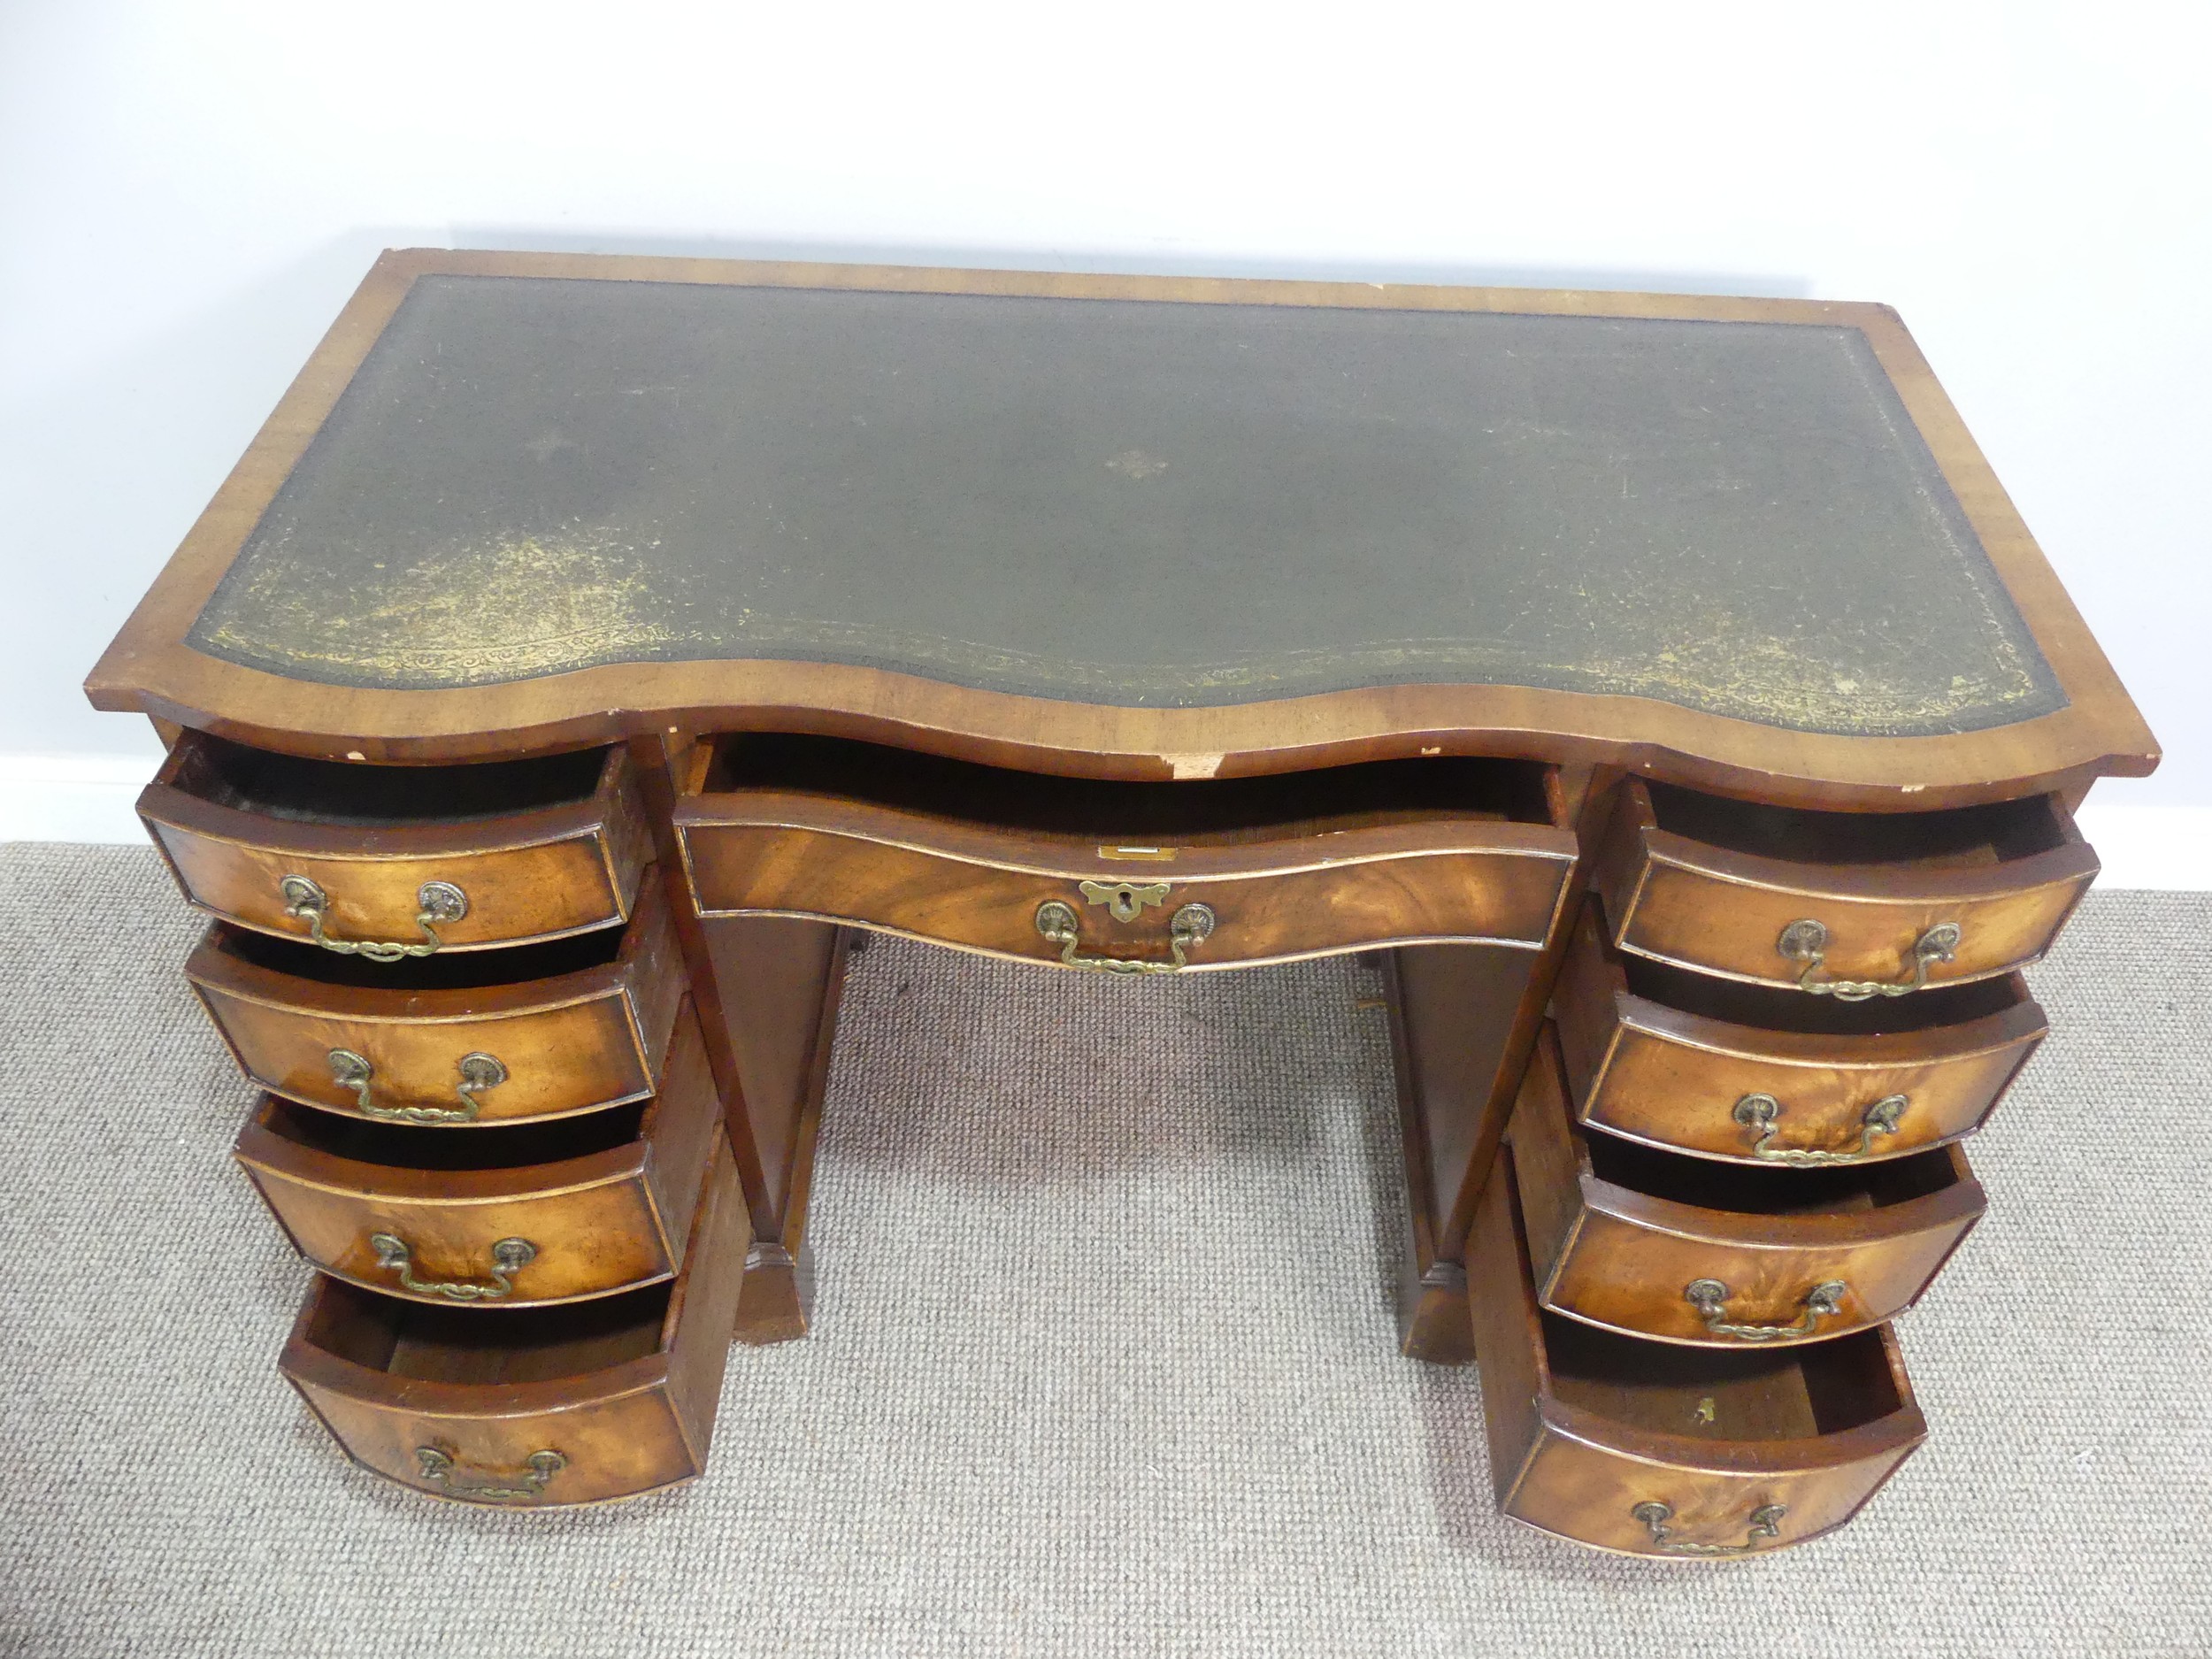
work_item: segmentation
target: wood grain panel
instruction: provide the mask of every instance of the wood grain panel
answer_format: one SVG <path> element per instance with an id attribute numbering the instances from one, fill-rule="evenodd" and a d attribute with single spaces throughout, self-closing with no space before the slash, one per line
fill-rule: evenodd
<path id="1" fill-rule="evenodd" d="M 1956 925 L 1961 935 L 1953 959 L 1930 964 L 1929 984 L 1958 982 L 2004 973 L 2039 959 L 2097 873 L 2098 863 L 2059 801 L 2047 796 L 2015 805 L 2020 817 L 2041 815 L 2043 835 L 2021 838 L 2030 846 L 1983 848 L 1979 856 L 1814 861 L 1719 846 L 1668 828 L 1641 780 L 1624 785 L 1610 833 L 1594 863 L 1594 880 L 1620 948 L 1661 961 L 1763 984 L 1795 985 L 1807 966 L 1778 949 L 1784 931 L 1801 919 L 1818 920 L 1828 931 L 1824 974 L 1827 979 L 1893 982 L 1911 978 L 1916 940 L 1940 924 Z M 1912 827 L 1911 820 L 1940 815 L 1898 815 L 1893 825 Z M 1943 826 L 1929 824 L 1931 837 L 1941 836 Z"/>
<path id="2" fill-rule="evenodd" d="M 700 1220 L 682 1273 L 671 1286 L 648 1287 L 580 1309 L 503 1313 L 431 1309 L 370 1295 L 331 1279 L 317 1280 L 279 1364 L 353 1460 L 407 1486 L 440 1497 L 518 1507 L 562 1508 L 632 1497 L 693 1479 L 705 1470 L 748 1231 L 727 1148 L 718 1143 L 696 1203 Z M 530 1491 L 531 1458 L 549 1452 L 561 1462 L 539 1491 Z M 451 1461 L 443 1481 L 426 1478 L 423 1447 Z"/>
<path id="3" fill-rule="evenodd" d="M 496 1301 L 503 1307 L 592 1298 L 672 1276 L 681 1261 L 693 1219 L 690 1211 L 720 1113 L 695 1020 L 684 1019 L 674 1044 L 666 1083 L 630 1137 L 611 1147 L 556 1161 L 489 1167 L 413 1167 L 403 1160 L 424 1156 L 422 1136 L 451 1137 L 457 1132 L 347 1125 L 342 1137 L 317 1133 L 343 1121 L 265 1101 L 239 1137 L 234 1153 L 302 1254 L 332 1274 L 382 1293 L 434 1302 L 449 1300 L 438 1291 L 411 1291 L 371 1241 L 376 1234 L 395 1236 L 408 1247 L 411 1275 L 424 1283 L 493 1284 L 494 1246 L 503 1240 L 526 1240 L 535 1250 Z M 470 1154 L 497 1146 L 513 1130 L 465 1131 Z M 388 1147 L 392 1162 L 371 1161 L 361 1154 Z"/>
<path id="4" fill-rule="evenodd" d="M 1406 1178 L 1409 1251 L 1401 1264 L 1400 1325 L 1402 1352 L 1431 1363 L 1460 1363 L 1471 1357 L 1459 1239 L 1451 1232 L 1451 1217 L 1471 1212 L 1471 1201 L 1494 1152 L 1510 1102 L 1509 1042 L 1539 957 L 1527 950 L 1486 945 L 1425 945 L 1392 950 L 1383 956 L 1386 994 L 1390 1015 Z M 1492 1109 L 1502 1094 L 1506 1108 Z"/>
<path id="5" fill-rule="evenodd" d="M 1710 1017 L 1635 994 L 1596 917 L 1586 914 L 1553 996 L 1565 1071 L 1578 1122 L 1630 1140 L 1703 1156 L 1757 1164 L 1792 1151 L 1891 1157 L 1947 1143 L 1978 1131 L 2047 1032 L 2047 1020 L 2017 975 L 2007 976 L 1997 1010 L 1906 1030 L 1796 1030 Z M 1758 1094 L 1777 1102 L 1772 1135 L 1733 1118 L 1738 1102 Z M 1889 1133 L 1866 1134 L 1868 1108 L 1900 1094 L 1906 1102 Z M 1882 1014 L 1903 1013 L 1893 999 Z"/>
<path id="6" fill-rule="evenodd" d="M 1187 952 L 1191 968 L 1212 968 L 1429 940 L 1541 945 L 1575 855 L 1571 834 L 1540 826 L 1484 821 L 1348 831 L 1322 839 L 1182 849 L 1172 864 L 1137 865 L 1077 856 L 1041 840 L 983 833 L 910 814 L 790 797 L 747 796 L 741 809 L 710 795 L 680 806 L 678 823 L 698 905 L 707 915 L 770 913 L 842 921 L 1024 960 L 1058 963 L 1062 952 L 1035 926 L 1040 905 L 1058 899 L 1077 910 L 1084 954 L 1166 963 L 1171 915 L 1184 903 L 1203 902 L 1216 914 L 1214 933 Z M 1123 925 L 1081 893 L 1081 882 L 1166 884 L 1164 899 Z"/>
<path id="7" fill-rule="evenodd" d="M 196 733 L 181 741 L 137 802 L 140 816 L 166 856 L 189 902 L 234 923 L 286 938 L 309 939 L 309 922 L 288 913 L 281 883 L 290 874 L 318 883 L 330 901 L 326 932 L 339 940 L 420 944 L 419 889 L 430 881 L 450 883 L 467 895 L 466 914 L 435 926 L 441 949 L 465 950 L 557 937 L 626 920 L 651 849 L 626 750 L 609 749 L 597 788 L 588 799 L 486 817 L 439 820 L 434 777 L 425 777 L 422 815 L 412 822 L 349 823 L 241 809 L 197 790 L 204 740 Z"/>
<path id="8" fill-rule="evenodd" d="M 1548 1033 L 1526 1074 L 1511 1126 L 1536 1293 L 1545 1308 L 1600 1326 L 1678 1343 L 1730 1348 L 1747 1339 L 1711 1331 L 1707 1313 L 1684 1294 L 1693 1282 L 1712 1279 L 1725 1286 L 1724 1321 L 1732 1325 L 1793 1330 L 1766 1345 L 1822 1340 L 1887 1320 L 1917 1298 L 1985 1209 L 1985 1198 L 1956 1146 L 1923 1154 L 1918 1160 L 1832 1171 L 1740 1170 L 1643 1150 L 1626 1163 L 1600 1139 L 1586 1137 L 1572 1123 L 1555 1045 Z M 1808 1293 L 1832 1281 L 1845 1285 L 1833 1312 L 1804 1325 Z M 1661 1179 L 1679 1184 L 1654 1193 Z"/>
<path id="9" fill-rule="evenodd" d="M 575 971 L 503 983 L 411 988 L 410 964 L 378 965 L 395 983 L 388 987 L 282 972 L 260 963 L 226 924 L 213 924 L 186 964 L 186 974 L 250 1078 L 273 1093 L 331 1111 L 362 1116 L 358 1091 L 339 1081 L 329 1056 L 334 1049 L 358 1055 L 371 1064 L 371 1102 L 377 1109 L 462 1110 L 460 1060 L 470 1054 L 489 1054 L 505 1068 L 506 1080 L 475 1093 L 478 1124 L 561 1117 L 643 1098 L 657 1087 L 686 982 L 661 882 L 647 882 L 612 960 Z M 320 966 L 320 953 L 303 953 L 305 970 Z"/>
<path id="10" fill-rule="evenodd" d="M 1886 1327 L 1815 1346 L 1766 1352 L 1723 1352 L 1646 1344 L 1544 1316 L 1537 1302 L 1516 1198 L 1515 1142 L 1499 1157 L 1481 1199 L 1470 1256 L 1470 1295 L 1499 1509 L 1511 1518 L 1577 1543 L 1618 1553 L 1694 1560 L 1786 1548 L 1826 1533 L 1850 1518 L 1926 1436 L 1894 1340 Z M 1638 1509 L 1649 1503 L 1665 1506 L 1660 1537 Z"/>

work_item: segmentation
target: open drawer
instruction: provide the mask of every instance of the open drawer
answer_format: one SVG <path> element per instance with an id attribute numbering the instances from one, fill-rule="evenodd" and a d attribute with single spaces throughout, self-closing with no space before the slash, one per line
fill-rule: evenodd
<path id="1" fill-rule="evenodd" d="M 1913 1302 L 1985 1210 L 1985 1194 L 1955 1145 L 1887 1161 L 1812 1170 L 1749 1166 L 1691 1158 L 1579 1129 L 1571 1118 L 1553 1032 L 1547 1026 L 1532 1056 L 1509 1126 L 1537 1294 L 1546 1309 L 1595 1325 L 1673 1342 L 1723 1347 L 1771 1346 L 1826 1339 L 1886 1320 Z"/>
<path id="2" fill-rule="evenodd" d="M 1819 1167 L 1901 1156 L 1953 1141 L 1978 1130 L 2046 1033 L 2048 1022 L 2017 973 L 1927 989 L 1910 996 L 1847 1002 L 1689 972 L 1615 949 L 1594 902 L 1580 919 L 1552 995 L 1567 1080 L 1579 1122 L 1619 1136 L 1705 1157 L 1789 1167 Z"/>
<path id="3" fill-rule="evenodd" d="M 678 1279 L 572 1307 L 493 1312 L 426 1305 L 374 1294 L 329 1278 L 316 1280 L 279 1365 L 354 1460 L 403 1484 L 442 1498 L 552 1509 L 635 1496 L 696 1478 L 705 1468 L 749 1234 L 727 1144 L 718 1134 L 684 1270 Z"/>
<path id="4" fill-rule="evenodd" d="M 480 1306 L 562 1302 L 596 1296 L 672 1276 L 682 1261 L 702 1176 L 719 1136 L 720 1110 L 696 1022 L 687 1010 L 679 1024 L 663 1089 L 650 1101 L 585 1115 L 456 1133 L 445 1129 L 374 1123 L 325 1113 L 266 1095 L 236 1141 L 236 1156 L 300 1251 L 326 1271 L 373 1289 L 425 1301 Z"/>
<path id="5" fill-rule="evenodd" d="M 628 924 L 495 953 L 467 952 L 376 964 L 215 922 L 186 964 L 186 974 L 248 1076 L 271 1092 L 331 1111 L 389 1122 L 465 1127 L 563 1116 L 641 1099 L 657 1089 L 687 981 L 661 882 L 647 878 Z"/>
<path id="6" fill-rule="evenodd" d="M 1723 1350 L 1655 1344 L 1603 1331 L 1543 1311 L 1532 1290 L 1509 1147 L 1494 1164 L 1479 1204 L 1468 1263 L 1471 1308 L 1495 1491 L 1502 1514 L 1573 1541 L 1619 1553 L 1692 1559 L 1739 1555 L 1803 1543 L 1849 1520 L 1927 1434 L 1894 1340 L 1886 1325 L 1812 1346 Z"/>
<path id="7" fill-rule="evenodd" d="M 1547 937 L 1576 856 L 1575 836 L 1555 821 L 1543 767 L 1530 763 L 1448 757 L 1386 762 L 1276 776 L 1168 783 L 1107 782 L 1019 772 L 836 740 L 740 733 L 702 746 L 675 817 L 692 887 L 703 914 L 788 914 L 864 926 L 1003 956 L 1132 974 L 1221 966 L 1425 941 L 1476 941 L 1536 948 Z"/>
<path id="8" fill-rule="evenodd" d="M 186 733 L 138 800 L 138 811 L 192 904 L 245 926 L 380 961 L 559 937 L 625 920 L 650 855 L 650 838 L 626 749 L 619 746 L 518 760 L 434 766 L 352 764 L 306 759 L 250 749 L 201 733 Z"/>
<path id="9" fill-rule="evenodd" d="M 2096 874 L 2098 861 L 2055 795 L 1925 813 L 1829 812 L 1747 803 L 1632 778 L 1622 785 L 1610 823 L 1593 858 L 1592 880 L 1621 949 L 1691 969 L 1855 1000 L 2005 973 L 2040 957 Z"/>

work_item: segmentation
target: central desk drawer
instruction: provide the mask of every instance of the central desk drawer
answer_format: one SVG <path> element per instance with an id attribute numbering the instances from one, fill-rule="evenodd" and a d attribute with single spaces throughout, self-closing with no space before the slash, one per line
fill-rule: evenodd
<path id="1" fill-rule="evenodd" d="M 1394 762 L 1263 778 L 1184 783 L 1114 783 L 1025 774 L 825 739 L 729 738 L 702 759 L 676 816 L 690 882 L 703 914 L 791 914 L 871 926 L 1004 956 L 1127 973 L 1215 967 L 1422 941 L 1475 941 L 1537 946 L 1548 936 L 1574 860 L 1574 836 L 1553 824 L 1540 766 L 1457 758 Z"/>
<path id="2" fill-rule="evenodd" d="M 302 1254 L 330 1273 L 391 1295 L 480 1308 L 575 1301 L 670 1277 L 682 1259 L 700 1180 L 718 1133 L 719 1105 L 695 1018 L 681 1017 L 661 1094 L 649 1102 L 545 1122 L 462 1131 L 366 1123 L 266 1097 L 239 1138 L 234 1152 Z"/>

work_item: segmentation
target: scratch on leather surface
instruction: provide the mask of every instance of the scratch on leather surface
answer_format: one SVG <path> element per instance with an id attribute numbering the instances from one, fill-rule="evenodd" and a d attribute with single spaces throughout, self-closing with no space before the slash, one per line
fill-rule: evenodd
<path id="1" fill-rule="evenodd" d="M 457 548 L 396 566 L 350 609 L 324 610 L 296 576 L 295 562 L 278 556 L 256 567 L 244 592 L 260 611 L 254 637 L 232 618 L 209 634 L 211 644 L 265 655 L 280 641 L 287 658 L 299 668 L 324 667 L 386 683 L 465 686 L 534 677 L 625 658 L 677 641 L 675 631 L 651 618 L 656 600 L 649 576 L 629 550 L 611 539 L 568 538 L 523 536 L 481 548 Z"/>

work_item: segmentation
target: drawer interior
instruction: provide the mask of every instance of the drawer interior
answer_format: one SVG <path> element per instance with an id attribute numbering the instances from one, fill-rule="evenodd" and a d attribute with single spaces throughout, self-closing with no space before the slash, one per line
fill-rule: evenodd
<path id="1" fill-rule="evenodd" d="M 2065 845 L 2068 840 L 2065 822 L 2049 797 L 2040 796 L 1934 812 L 1834 812 L 1746 803 L 1655 781 L 1647 784 L 1657 827 L 1727 850 L 1778 859 L 1840 865 L 1886 864 L 1932 870 L 1991 868 Z"/>
<path id="2" fill-rule="evenodd" d="M 1902 1406 L 1878 1327 L 1811 1345 L 1774 1349 L 1691 1348 L 1631 1339 L 1546 1311 L 1540 1314 L 1553 1394 L 1557 1399 L 1600 1416 L 1655 1432 L 1718 1440 L 1790 1439 L 1831 1434 L 1879 1420 Z"/>
<path id="3" fill-rule="evenodd" d="M 1630 993 L 1682 1012 L 1744 1026 L 1817 1035 L 1882 1035 L 1938 1029 L 2008 1011 L 2027 999 L 2024 986 L 2014 974 L 1925 987 L 1909 996 L 1872 998 L 1856 1002 L 1807 995 L 1796 988 L 1757 984 L 1701 974 L 1632 953 L 1608 950 L 1609 956 L 1624 972 Z"/>
<path id="4" fill-rule="evenodd" d="M 1592 1173 L 1599 1179 L 1657 1198 L 1711 1210 L 1751 1215 L 1791 1216 L 1865 1212 L 1908 1202 L 1954 1187 L 1960 1177 L 1953 1152 L 1946 1147 L 1882 1161 L 1809 1169 L 1762 1167 L 1683 1156 L 1597 1132 L 1583 1135 Z"/>
<path id="5" fill-rule="evenodd" d="M 335 1114 L 268 1095 L 257 1121 L 262 1129 L 303 1148 L 329 1156 L 404 1170 L 469 1171 L 520 1168 L 588 1156 L 633 1144 L 640 1135 L 642 1116 L 651 1102 L 644 1101 L 560 1118 L 451 1127 L 383 1123 Z"/>
<path id="6" fill-rule="evenodd" d="M 449 1308 L 385 1297 L 327 1277 L 322 1280 L 305 1340 L 346 1361 L 401 1379 L 464 1384 L 497 1384 L 553 1380 L 595 1371 L 659 1353 L 672 1287 L 668 1281 L 589 1301 L 554 1307 Z"/>
<path id="7" fill-rule="evenodd" d="M 626 936 L 625 928 L 602 928 L 555 940 L 504 947 L 495 951 L 448 952 L 386 963 L 326 950 L 306 941 L 277 936 L 218 922 L 211 930 L 211 942 L 223 955 L 267 971 L 335 987 L 405 991 L 471 990 L 524 983 L 606 966 L 617 961 Z"/>
<path id="8" fill-rule="evenodd" d="M 1545 764 L 1514 760 L 1450 757 L 1395 760 L 1258 777 L 1166 782 L 1110 781 L 1019 772 L 846 740 L 775 733 L 734 733 L 716 738 L 702 784 L 704 793 L 796 792 L 859 805 L 904 810 L 983 827 L 1095 841 L 1109 836 L 1133 843 L 1225 844 L 1434 819 L 1438 815 L 1548 826 Z"/>
<path id="9" fill-rule="evenodd" d="M 588 801 L 595 795 L 608 751 L 603 748 L 518 760 L 419 766 L 342 763 L 304 758 L 252 749 L 202 732 L 186 739 L 186 750 L 169 781 L 178 789 L 216 805 L 276 819 L 370 827 L 464 821 Z"/>

